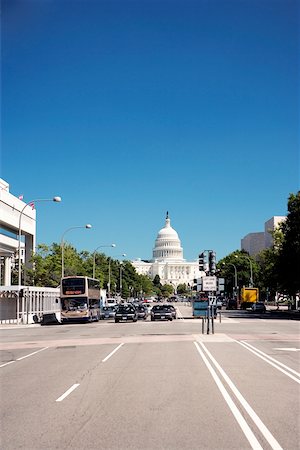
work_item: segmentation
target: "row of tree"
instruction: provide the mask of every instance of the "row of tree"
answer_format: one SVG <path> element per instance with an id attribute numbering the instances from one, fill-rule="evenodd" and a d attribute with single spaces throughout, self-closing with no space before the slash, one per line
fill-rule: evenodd
<path id="1" fill-rule="evenodd" d="M 280 224 L 278 228 L 272 232 L 273 238 L 273 246 L 264 250 L 253 258 L 243 251 L 236 251 L 230 254 L 218 262 L 217 266 L 220 276 L 223 276 L 227 281 L 228 290 L 232 292 L 235 285 L 235 277 L 237 272 L 237 280 L 239 288 L 243 286 L 248 286 L 252 269 L 254 286 L 260 288 L 260 293 L 261 299 L 273 299 L 278 292 L 287 295 L 295 300 L 296 294 L 300 292 L 300 190 L 298 193 L 289 195 L 287 208 L 288 212 L 286 220 Z"/>
<path id="2" fill-rule="evenodd" d="M 273 233 L 274 243 L 272 247 L 264 250 L 253 258 L 248 253 L 238 250 L 234 251 L 218 262 L 217 267 L 217 275 L 226 279 L 226 291 L 228 295 L 232 294 L 237 283 L 239 288 L 249 285 L 251 272 L 254 286 L 260 288 L 261 298 L 270 299 L 278 292 L 295 297 L 296 293 L 300 293 L 300 191 L 296 194 L 290 194 L 288 201 L 288 210 L 287 219 Z M 153 295 L 168 297 L 174 293 L 174 287 L 170 285 L 162 285 L 158 275 L 152 280 L 147 276 L 139 275 L 129 261 L 119 261 L 109 257 L 102 253 L 90 253 L 86 251 L 78 252 L 72 245 L 64 244 L 64 257 L 65 275 L 81 275 L 92 276 L 95 267 L 95 277 L 99 279 L 102 287 L 110 290 L 112 294 L 121 293 L 123 297 Z M 59 285 L 61 274 L 61 248 L 59 244 L 54 243 L 50 246 L 41 244 L 32 258 L 32 269 L 25 270 L 26 284 L 30 285 L 55 287 Z M 191 287 L 184 284 L 177 286 L 177 294 L 187 294 L 191 293 Z M 17 284 L 17 273 L 16 270 L 13 274 L 13 284 Z"/>

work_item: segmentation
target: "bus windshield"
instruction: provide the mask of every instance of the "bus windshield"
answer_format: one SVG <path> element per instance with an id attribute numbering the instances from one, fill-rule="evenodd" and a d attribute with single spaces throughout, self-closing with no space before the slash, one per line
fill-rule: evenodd
<path id="1" fill-rule="evenodd" d="M 62 310 L 68 311 L 83 310 L 87 309 L 88 305 L 87 300 L 88 299 L 84 297 L 78 298 L 79 297 L 75 298 L 65 298 L 61 299 L 61 302 Z"/>

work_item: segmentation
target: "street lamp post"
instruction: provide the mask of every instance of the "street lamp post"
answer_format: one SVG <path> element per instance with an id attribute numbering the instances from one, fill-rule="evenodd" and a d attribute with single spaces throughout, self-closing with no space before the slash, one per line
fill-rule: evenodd
<path id="1" fill-rule="evenodd" d="M 249 287 L 253 287 L 253 271 L 251 259 L 246 255 L 242 255 L 244 256 L 248 259 L 250 266 L 250 274 Z M 236 258 L 238 258 L 238 255 L 235 255 Z"/>
<path id="2" fill-rule="evenodd" d="M 246 258 L 249 260 L 250 266 L 250 280 L 249 287 L 253 287 L 253 272 L 251 259 L 248 257 Z"/>
<path id="3" fill-rule="evenodd" d="M 124 263 L 120 262 L 120 294 L 122 300 L 122 264 Z"/>
<path id="4" fill-rule="evenodd" d="M 110 297 L 110 293 L 111 279 L 111 258 L 109 258 L 109 263 L 108 280 L 108 297 Z M 123 254 L 118 255 L 114 255 L 117 257 L 120 256 L 125 257 L 126 255 L 124 252 Z"/>
<path id="5" fill-rule="evenodd" d="M 61 276 L 63 279 L 64 275 L 64 237 L 67 232 L 73 229 L 80 228 L 85 228 L 89 229 L 93 227 L 92 226 L 91 224 L 87 224 L 84 226 L 77 226 L 71 227 L 66 230 L 65 231 L 62 236 L 61 241 Z"/>
<path id="6" fill-rule="evenodd" d="M 26 204 L 23 208 L 20 213 L 19 220 L 18 240 L 18 284 L 20 287 L 21 283 L 21 223 L 22 215 L 24 211 L 27 206 L 35 203 L 38 202 L 48 201 L 61 202 L 61 197 L 57 196 L 54 197 L 49 199 L 38 199 L 32 200 Z"/>
<path id="7" fill-rule="evenodd" d="M 236 264 L 231 263 L 227 263 L 227 264 L 232 266 L 234 267 L 235 277 L 235 287 L 234 289 L 237 301 L 237 305 L 239 302 L 238 295 L 238 291 L 237 274 L 237 269 L 235 265 Z M 226 263 L 222 263 L 225 265 L 226 265 Z"/>
<path id="8" fill-rule="evenodd" d="M 116 247 L 116 244 L 112 243 L 114 244 L 105 245 L 101 245 L 96 248 L 93 253 L 93 278 L 95 278 L 95 266 L 96 252 L 99 248 L 108 247 L 114 247 L 112 248 Z"/>

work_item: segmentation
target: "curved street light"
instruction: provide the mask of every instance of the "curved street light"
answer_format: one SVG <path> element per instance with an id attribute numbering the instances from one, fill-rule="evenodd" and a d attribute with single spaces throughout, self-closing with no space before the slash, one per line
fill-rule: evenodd
<path id="1" fill-rule="evenodd" d="M 116 247 L 116 244 L 112 243 L 113 244 L 105 245 L 101 245 L 96 248 L 93 253 L 93 278 L 95 278 L 95 264 L 96 252 L 99 248 L 108 247 L 114 247 L 112 248 Z"/>
<path id="2" fill-rule="evenodd" d="M 31 205 L 37 202 L 52 201 L 57 202 L 61 202 L 61 197 L 57 196 L 54 196 L 56 197 L 45 199 L 39 199 L 31 200 L 30 202 L 26 203 L 20 213 L 19 220 L 18 240 L 18 284 L 20 287 L 21 283 L 21 223 L 22 215 L 25 209 L 28 205 Z"/>
<path id="3" fill-rule="evenodd" d="M 64 276 L 64 237 L 67 232 L 73 229 L 81 228 L 85 228 L 88 229 L 92 228 L 92 226 L 91 224 L 87 224 L 84 226 L 77 226 L 71 227 L 66 230 L 65 231 L 62 236 L 61 241 L 61 266 L 62 270 L 61 275 L 62 279 Z"/>

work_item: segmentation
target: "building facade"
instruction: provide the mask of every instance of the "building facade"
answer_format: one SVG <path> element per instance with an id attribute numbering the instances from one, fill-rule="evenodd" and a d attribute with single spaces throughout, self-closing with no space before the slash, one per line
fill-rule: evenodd
<path id="1" fill-rule="evenodd" d="M 244 237 L 241 241 L 241 249 L 247 251 L 251 256 L 257 254 L 265 248 L 265 236 L 264 232 L 257 232 L 255 233 L 250 233 Z"/>
<path id="2" fill-rule="evenodd" d="M 270 248 L 273 244 L 273 238 L 271 233 L 284 221 L 286 220 L 286 216 L 274 216 L 266 222 L 265 223 L 265 229 L 264 233 L 265 239 L 265 248 Z"/>
<path id="3" fill-rule="evenodd" d="M 264 227 L 264 231 L 260 232 L 250 233 L 244 237 L 241 241 L 241 250 L 244 250 L 248 252 L 250 256 L 255 256 L 264 249 L 272 247 L 273 243 L 273 238 L 271 233 L 278 227 L 280 223 L 286 220 L 286 216 L 273 216 L 272 218 L 265 222 Z"/>
<path id="4" fill-rule="evenodd" d="M 36 211 L 29 206 L 25 209 L 26 203 L 19 198 L 13 195 L 9 191 L 9 184 L 0 178 L 0 285 L 11 286 L 11 273 L 12 267 L 15 267 L 19 259 L 18 251 L 19 243 L 19 232 L 22 237 L 20 243 L 21 252 L 20 257 L 21 262 L 27 264 L 35 247 L 36 233 Z"/>
<path id="5" fill-rule="evenodd" d="M 131 261 L 136 270 L 140 274 L 147 275 L 153 280 L 157 274 L 159 275 L 161 284 L 169 284 L 174 285 L 175 291 L 179 284 L 185 284 L 191 286 L 194 284 L 194 279 L 198 278 L 203 275 L 199 270 L 199 266 L 198 259 L 192 262 L 187 262 L 183 257 L 183 249 L 178 234 L 174 228 L 172 228 L 170 219 L 167 212 L 164 228 L 160 229 L 155 240 L 154 246 L 152 254 L 152 259 L 148 261 L 139 259 Z"/>

